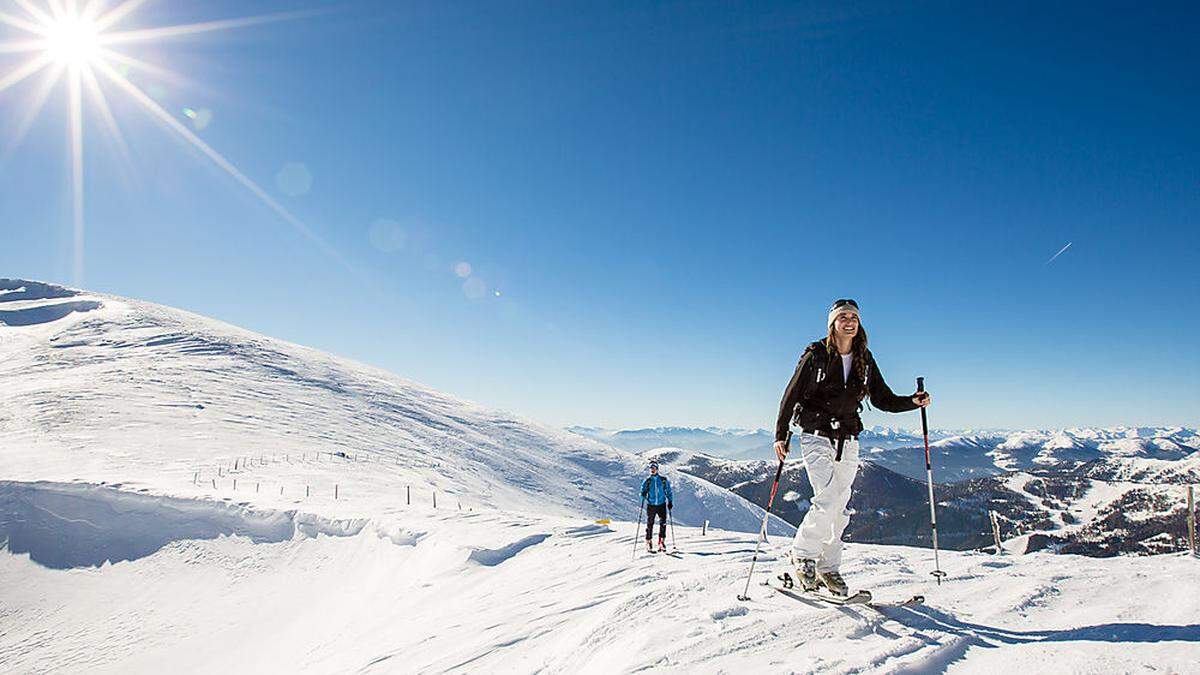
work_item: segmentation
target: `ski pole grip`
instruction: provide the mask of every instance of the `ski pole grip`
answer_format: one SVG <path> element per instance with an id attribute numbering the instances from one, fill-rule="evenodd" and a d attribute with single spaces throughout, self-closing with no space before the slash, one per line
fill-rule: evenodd
<path id="1" fill-rule="evenodd" d="M 917 377 L 917 387 L 916 392 L 924 392 L 924 377 Z"/>
<path id="2" fill-rule="evenodd" d="M 784 461 L 780 459 L 777 469 L 776 475 L 773 482 L 777 485 L 780 480 L 784 466 Z M 785 439 L 785 449 L 790 449 L 790 441 L 793 433 L 789 430 Z"/>

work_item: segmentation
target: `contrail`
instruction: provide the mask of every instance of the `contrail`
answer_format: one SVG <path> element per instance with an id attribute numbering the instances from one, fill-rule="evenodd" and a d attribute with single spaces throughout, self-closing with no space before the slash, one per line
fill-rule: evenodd
<path id="1" fill-rule="evenodd" d="M 1072 244 L 1072 242 L 1069 242 L 1061 249 L 1044 264 L 1048 265 L 1052 262 L 1069 248 Z"/>

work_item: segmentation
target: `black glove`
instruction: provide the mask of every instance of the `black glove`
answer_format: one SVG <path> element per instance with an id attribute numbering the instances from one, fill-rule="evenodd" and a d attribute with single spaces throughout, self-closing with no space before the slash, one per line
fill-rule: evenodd
<path id="1" fill-rule="evenodd" d="M 668 510 L 672 510 L 673 509 L 673 505 L 671 501 L 668 501 L 667 504 Z"/>

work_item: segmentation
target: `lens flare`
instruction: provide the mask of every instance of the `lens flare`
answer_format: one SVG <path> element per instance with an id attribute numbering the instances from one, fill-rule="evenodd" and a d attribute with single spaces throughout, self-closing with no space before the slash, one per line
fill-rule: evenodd
<path id="1" fill-rule="evenodd" d="M 203 154 L 359 280 L 366 280 L 317 234 L 157 103 L 167 92 L 154 82 L 140 87 L 130 79 L 135 71 L 178 85 L 186 80 L 166 69 L 115 50 L 126 44 L 156 44 L 169 39 L 314 16 L 323 12 L 319 10 L 296 11 L 259 16 L 121 31 L 113 30 L 135 13 L 148 0 L 125 0 L 108 9 L 104 1 L 49 0 L 43 7 L 33 0 L 11 0 L 22 13 L 0 12 L 0 24 L 24 33 L 23 39 L 0 41 L 0 54 L 28 54 L 28 59 L 0 73 L 0 94 L 35 75 L 40 79 L 22 115 L 18 115 L 0 161 L 4 161 L 22 141 L 52 91 L 59 83 L 65 83 L 68 106 L 73 244 L 73 283 L 83 286 L 85 228 L 83 159 L 85 107 L 99 117 L 124 161 L 131 162 L 131 156 L 104 91 L 106 84 L 140 106 L 146 113 Z M 281 189 L 290 196 L 307 193 L 313 180 L 306 166 L 285 166 Z M 187 108 L 183 113 L 197 131 L 203 131 L 213 119 L 211 110 Z"/>

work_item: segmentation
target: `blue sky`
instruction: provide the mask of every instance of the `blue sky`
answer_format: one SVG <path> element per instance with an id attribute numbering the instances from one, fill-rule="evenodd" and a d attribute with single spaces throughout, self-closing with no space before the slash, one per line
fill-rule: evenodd
<path id="1" fill-rule="evenodd" d="M 1030 4 L 972 8 L 941 2 L 859 4 L 354 2 L 304 6 L 328 11 L 316 16 L 136 45 L 126 52 L 178 72 L 183 84 L 135 70 L 128 77 L 337 251 L 340 263 L 111 85 L 105 90 L 133 160 L 124 165 L 93 107 L 84 106 L 85 288 L 161 302 L 377 365 L 448 392 L 554 424 L 771 426 L 782 389 L 804 344 L 822 334 L 826 308 L 834 297 L 858 298 L 877 359 L 895 391 L 908 391 L 922 374 L 936 397 L 930 423 L 948 427 L 1200 424 L 1200 358 L 1196 355 L 1200 189 L 1198 10 L 1183 4 Z M 0 274 L 73 283 L 67 103 L 61 86 L 0 170 Z M 120 25 L 125 29 L 292 11 L 293 2 L 148 3 Z M 10 138 L 36 84 L 31 79 L 0 93 L 0 142 Z M 867 422 L 912 426 L 918 418 L 872 413 Z M 25 56 L 0 54 L 0 79 Z M 312 186 L 287 182 L 301 163 Z M 24 37 L 6 28 L 0 41 Z"/>

